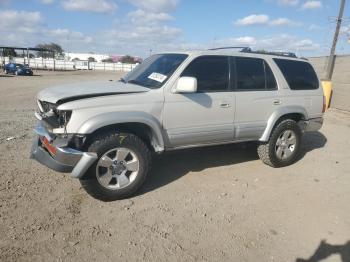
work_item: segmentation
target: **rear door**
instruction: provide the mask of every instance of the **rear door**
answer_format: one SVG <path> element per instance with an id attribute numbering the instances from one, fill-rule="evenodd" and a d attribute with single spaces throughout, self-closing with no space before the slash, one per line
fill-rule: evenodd
<path id="1" fill-rule="evenodd" d="M 236 57 L 233 58 L 235 81 L 236 108 L 235 121 L 235 140 L 256 140 L 260 138 L 266 127 L 268 119 L 276 108 L 280 105 L 279 95 L 276 80 L 268 63 L 268 62 L 261 58 L 245 57 Z"/>
<path id="2" fill-rule="evenodd" d="M 163 124 L 169 136 L 170 143 L 172 147 L 184 146 L 202 144 L 218 143 L 226 141 L 232 141 L 234 134 L 233 126 L 235 103 L 234 95 L 233 91 L 230 87 L 230 65 L 228 56 L 203 56 L 195 58 L 186 68 L 180 76 L 185 76 L 196 77 L 198 84 L 198 89 L 196 93 L 184 94 L 175 94 L 170 92 L 166 95 L 165 99 Z"/>

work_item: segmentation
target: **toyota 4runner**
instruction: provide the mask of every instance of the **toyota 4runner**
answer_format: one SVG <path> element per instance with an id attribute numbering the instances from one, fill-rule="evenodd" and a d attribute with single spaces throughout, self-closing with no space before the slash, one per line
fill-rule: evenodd
<path id="1" fill-rule="evenodd" d="M 322 127 L 325 103 L 320 82 L 312 66 L 307 60 L 298 58 L 290 54 L 264 53 L 255 52 L 247 48 L 239 50 L 226 48 L 212 50 L 157 54 L 150 57 L 119 81 L 90 82 L 52 87 L 41 91 L 37 97 L 38 110 L 35 114 L 39 122 L 35 129 L 37 135 L 31 151 L 31 157 L 47 167 L 79 179 L 84 189 L 95 198 L 107 201 L 128 197 L 136 192 L 144 182 L 150 169 L 152 153 L 159 153 L 170 150 L 194 147 L 250 141 L 258 141 L 257 153 L 263 162 L 273 167 L 280 167 L 292 164 L 296 159 L 300 150 L 302 136 L 305 131 L 317 131 Z"/>

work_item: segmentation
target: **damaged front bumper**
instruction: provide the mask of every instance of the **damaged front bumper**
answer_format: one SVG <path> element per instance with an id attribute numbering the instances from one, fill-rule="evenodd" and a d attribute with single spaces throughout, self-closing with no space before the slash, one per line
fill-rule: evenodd
<path id="1" fill-rule="evenodd" d="M 56 137 L 50 133 L 41 121 L 39 121 L 37 126 L 35 127 L 34 132 L 38 135 L 34 142 L 32 146 L 31 153 L 30 157 L 35 160 L 53 170 L 64 173 L 71 173 L 71 176 L 75 178 L 81 178 L 85 174 L 88 169 L 97 159 L 97 154 L 90 152 L 84 152 L 68 147 L 68 143 L 62 143 L 62 141 L 55 143 Z"/>

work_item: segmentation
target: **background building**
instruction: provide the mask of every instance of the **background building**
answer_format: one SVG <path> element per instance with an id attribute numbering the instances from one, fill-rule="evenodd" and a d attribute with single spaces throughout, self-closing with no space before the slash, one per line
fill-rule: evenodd
<path id="1" fill-rule="evenodd" d="M 91 60 L 95 62 L 103 62 L 101 61 L 110 58 L 111 56 L 106 54 L 102 54 L 86 53 L 77 53 L 69 52 L 65 53 L 64 52 L 65 59 L 71 61 L 77 61 L 81 60 L 82 61 L 86 61 Z"/>

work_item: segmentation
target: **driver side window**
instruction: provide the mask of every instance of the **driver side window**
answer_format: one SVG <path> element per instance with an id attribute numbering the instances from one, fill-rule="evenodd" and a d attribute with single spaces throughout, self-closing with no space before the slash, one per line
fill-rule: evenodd
<path id="1" fill-rule="evenodd" d="M 193 60 L 187 67 L 183 72 L 181 76 L 194 77 L 197 79 L 198 86 L 197 87 L 197 92 L 219 92 L 228 91 L 229 87 L 229 61 L 228 57 L 224 56 L 202 56 Z"/>

